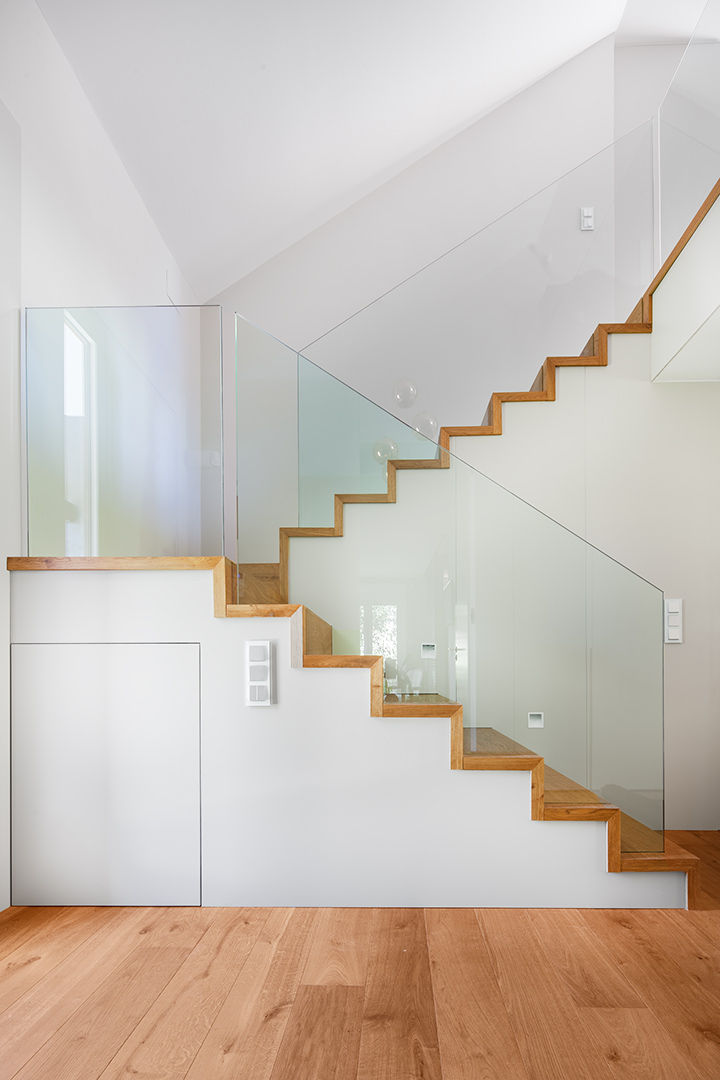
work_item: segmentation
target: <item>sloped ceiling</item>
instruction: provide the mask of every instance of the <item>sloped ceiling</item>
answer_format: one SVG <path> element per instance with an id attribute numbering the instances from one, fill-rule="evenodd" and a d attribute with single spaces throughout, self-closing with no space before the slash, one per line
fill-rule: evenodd
<path id="1" fill-rule="evenodd" d="M 580 3 L 572 0 L 310 0 L 39 0 L 39 5 L 165 239 L 200 298 L 208 298 L 314 229 L 485 113 L 618 28 L 625 0 Z"/>

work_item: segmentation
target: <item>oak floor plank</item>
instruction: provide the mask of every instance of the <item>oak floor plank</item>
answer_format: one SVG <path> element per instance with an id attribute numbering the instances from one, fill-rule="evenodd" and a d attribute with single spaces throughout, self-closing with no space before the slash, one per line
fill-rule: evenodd
<path id="1" fill-rule="evenodd" d="M 522 910 L 478 909 L 476 913 L 486 937 L 496 976 L 528 1074 L 534 1080 L 597 1080 L 608 1075 L 606 1064 L 598 1052 L 590 1043 L 570 993 L 549 963 L 526 912 Z"/>
<path id="2" fill-rule="evenodd" d="M 52 920 L 59 918 L 65 909 L 56 907 L 10 907 L 0 914 L 0 960 L 47 927 Z"/>
<path id="3" fill-rule="evenodd" d="M 122 909 L 115 910 L 115 918 L 102 926 L 67 958 L 59 963 L 43 980 L 37 983 L 0 1016 L 0 1080 L 9 1080 L 56 1032 L 138 945 L 142 943 L 152 926 L 163 920 L 164 912 L 151 909 Z"/>
<path id="4" fill-rule="evenodd" d="M 188 1080 L 224 1080 L 239 1078 L 250 1080 L 269 1080 L 297 992 L 312 936 L 315 911 L 308 909 L 272 909 L 254 945 L 187 1075 Z"/>
<path id="5" fill-rule="evenodd" d="M 95 1080 L 130 1034 L 186 957 L 192 946 L 148 946 L 140 945 L 131 954 L 86 1002 L 15 1076 L 20 1080 Z"/>
<path id="6" fill-rule="evenodd" d="M 372 921 L 372 909 L 342 908 L 323 908 L 318 913 L 311 948 L 302 978 L 302 983 L 310 985 L 335 985 L 364 986 L 366 980 Z"/>
<path id="7" fill-rule="evenodd" d="M 639 992 L 672 1039 L 703 1078 L 715 1080 L 720 1076 L 720 1002 L 715 994 L 708 992 L 676 959 L 676 944 L 671 928 L 661 935 L 646 929 L 645 920 L 646 912 L 587 910 L 581 916 L 616 958 L 628 979 Z"/>
<path id="8" fill-rule="evenodd" d="M 422 909 L 375 909 L 357 1076 L 359 1080 L 441 1080 L 441 1071 L 425 925 Z"/>
<path id="9" fill-rule="evenodd" d="M 529 1080 L 495 977 L 486 944 L 472 909 L 427 909 L 425 913 L 430 964 L 443 1080 Z"/>
<path id="10" fill-rule="evenodd" d="M 51 918 L 42 929 L 5 956 L 0 963 L 0 1013 L 7 1009 L 27 991 L 51 971 L 99 928 L 112 920 L 112 908 L 64 908 L 56 918 Z"/>
<path id="11" fill-rule="evenodd" d="M 550 964 L 563 980 L 576 1006 L 581 1007 L 639 1009 L 646 1007 L 646 1003 L 628 981 L 610 953 L 604 948 L 575 911 L 554 909 L 537 909 L 528 912 L 528 916 Z"/>
<path id="12" fill-rule="evenodd" d="M 591 1008 L 583 1011 L 582 1018 L 589 1037 L 608 1069 L 608 1075 L 619 1080 L 698 1080 L 701 1075 L 649 1008 Z"/>
<path id="13" fill-rule="evenodd" d="M 151 1077 L 155 1080 L 183 1080 L 250 952 L 269 914 L 269 909 L 250 909 L 218 909 L 211 925 L 101 1075 L 102 1080 L 130 1077 Z"/>
<path id="14" fill-rule="evenodd" d="M 271 1076 L 271 1080 L 297 1080 L 301 1077 L 311 1080 L 356 1080 L 364 1000 L 364 987 L 341 984 L 325 985 L 300 985 L 292 1008 Z"/>

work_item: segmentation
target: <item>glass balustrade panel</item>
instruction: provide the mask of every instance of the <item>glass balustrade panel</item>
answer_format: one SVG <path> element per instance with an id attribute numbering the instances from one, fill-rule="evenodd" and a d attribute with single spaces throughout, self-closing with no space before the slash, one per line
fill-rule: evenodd
<path id="1" fill-rule="evenodd" d="M 28 550 L 30 555 L 79 556 L 217 555 L 223 553 L 222 370 L 220 311 L 218 307 L 172 307 L 130 308 L 33 308 L 26 311 L 26 403 Z"/>
<path id="2" fill-rule="evenodd" d="M 660 108 L 658 118 L 661 257 L 666 260 L 708 194 L 720 177 L 720 43 L 720 0 L 709 0 L 705 7 Z"/>

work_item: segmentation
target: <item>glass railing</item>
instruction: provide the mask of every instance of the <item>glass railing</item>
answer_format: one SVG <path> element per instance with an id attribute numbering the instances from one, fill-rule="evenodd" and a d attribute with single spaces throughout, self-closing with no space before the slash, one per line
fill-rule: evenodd
<path id="1" fill-rule="evenodd" d="M 26 379 L 27 527 L 29 555 L 50 556 L 217 555 L 223 553 L 221 316 L 219 307 L 171 307 L 115 308 L 33 308 L 26 311 Z"/>
<path id="2" fill-rule="evenodd" d="M 647 288 L 654 274 L 653 129 L 648 121 L 471 236 L 301 350 L 302 354 L 414 428 L 480 424 L 492 391 L 528 391 L 545 357 L 579 355 L 598 323 L 625 321 Z"/>
<path id="3" fill-rule="evenodd" d="M 263 428 L 261 452 L 239 457 L 240 474 L 254 474 L 259 459 L 267 481 L 278 471 L 286 497 L 266 546 L 250 535 L 252 514 L 245 479 L 239 489 L 239 564 L 277 560 L 277 526 L 332 527 L 335 493 L 363 495 L 373 503 L 345 502 L 343 536 L 293 537 L 290 542 L 288 600 L 306 604 L 333 626 L 334 653 L 383 655 L 386 702 L 458 701 L 463 705 L 468 752 L 482 751 L 497 735 L 546 757 L 546 797 L 549 802 L 609 802 L 624 811 L 624 850 L 663 849 L 663 680 L 662 595 L 659 590 L 450 453 L 441 454 L 434 440 L 381 408 L 315 365 L 238 319 L 238 406 L 244 416 L 257 416 L 251 435 Z M 396 475 L 396 502 L 376 502 L 388 489 L 388 469 Z M 264 426 L 253 403 L 263 399 L 271 410 Z M 271 430 L 283 431 L 286 442 L 272 449 Z M 296 470 L 295 495 L 288 478 Z M 272 406 L 282 422 L 275 427 Z"/>
<path id="4" fill-rule="evenodd" d="M 720 176 L 720 20 L 720 0 L 708 0 L 662 104 L 658 116 L 660 219 L 660 238 L 662 260 L 668 256 L 706 197 Z"/>

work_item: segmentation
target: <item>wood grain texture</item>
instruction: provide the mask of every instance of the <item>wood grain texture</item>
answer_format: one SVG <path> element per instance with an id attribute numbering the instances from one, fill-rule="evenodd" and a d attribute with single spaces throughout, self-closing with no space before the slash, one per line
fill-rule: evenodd
<path id="1" fill-rule="evenodd" d="M 332 627 L 307 607 L 303 607 L 303 650 L 305 655 L 325 655 L 332 654 Z"/>
<path id="2" fill-rule="evenodd" d="M 700 860 L 695 872 L 690 872 L 688 876 L 689 889 L 692 894 L 689 898 L 688 906 L 693 909 L 704 910 L 717 910 L 720 906 L 720 833 L 716 831 L 666 831 L 666 838 L 678 844 Z"/>
<path id="3" fill-rule="evenodd" d="M 165 909 L 121 909 L 116 909 L 115 917 L 93 933 L 77 948 L 17 1000 L 12 1006 L 0 1013 L 0 1080 L 9 1080 L 50 1039 L 56 1034 L 76 1011 L 102 984 L 133 950 L 147 941 L 149 934 L 168 916 Z"/>
<path id="4" fill-rule="evenodd" d="M 473 911 L 469 909 L 438 910 L 429 909 L 425 912 L 433 991 L 435 1001 L 442 1076 L 448 1080 L 528 1080 L 530 1074 L 525 1068 L 493 970 L 485 941 Z"/>
<path id="5" fill-rule="evenodd" d="M 550 967 L 564 984 L 576 1006 L 584 1008 L 640 1008 L 645 1004 L 617 966 L 612 956 L 590 931 L 578 912 L 545 909 L 528 912 L 528 918 L 546 956 Z"/>
<path id="6" fill-rule="evenodd" d="M 237 585 L 237 569 L 236 564 L 226 557 L 218 560 L 213 568 L 213 582 L 214 616 L 222 618 L 226 617 L 227 606 L 235 602 Z"/>
<path id="7" fill-rule="evenodd" d="M 188 1080 L 223 1080 L 239 1077 L 268 1080 L 271 1075 L 306 961 L 316 912 L 310 910 L 272 909 L 250 953 L 214 1021 L 201 1048 L 187 1074 Z"/>
<path id="8" fill-rule="evenodd" d="M 150 1076 L 167 1080 L 183 1080 L 250 952 L 267 918 L 267 912 L 262 909 L 219 909 L 214 911 L 212 923 L 101 1074 L 101 1080 Z"/>
<path id="9" fill-rule="evenodd" d="M 582 917 L 591 930 L 606 947 L 632 984 L 669 1034 L 674 1044 L 699 1075 L 711 1080 L 720 1075 L 720 999 L 714 987 L 706 987 L 699 983 L 693 972 L 685 967 L 686 946 L 674 929 L 688 917 L 682 913 L 672 913 L 675 917 L 660 931 L 650 923 L 644 912 L 612 911 L 583 911 Z"/>
<path id="10" fill-rule="evenodd" d="M 58 961 L 0 1015 L 0 1079 L 58 1080 L 216 1078 L 348 1080 L 405 1077 L 445 1080 L 544 1080 L 577 1076 L 584 1080 L 716 1079 L 720 1074 L 720 892 L 713 894 L 714 911 L 447 910 L 293 909 L 111 909 L 99 924 L 94 909 L 38 909 L 29 921 L 27 909 L 12 909 L 0 915 L 0 943 L 8 932 L 26 957 L 46 952 L 56 930 L 66 944 L 55 952 Z M 682 837 L 707 853 L 708 866 L 720 862 L 720 834 L 713 832 Z M 85 921 L 87 932 L 75 950 L 67 952 L 67 928 Z"/>
<path id="11" fill-rule="evenodd" d="M 367 973 L 370 939 L 370 923 L 367 916 L 367 909 L 355 908 L 334 909 L 328 908 L 319 910 L 309 954 L 302 976 L 302 983 L 312 985 L 364 987 Z"/>
<path id="12" fill-rule="evenodd" d="M 65 908 L 47 927 L 19 945 L 7 954 L 0 963 L 0 1013 L 8 1008 L 59 963 L 73 952 L 100 927 L 112 920 L 112 909 L 103 908 L 83 909 Z"/>
<path id="13" fill-rule="evenodd" d="M 8 557 L 7 562 L 7 569 L 12 571 L 65 570 L 119 570 L 212 570 L 223 560 L 223 556 L 184 556 L 180 557 L 162 556 L 141 556 L 106 557 Z"/>
<path id="14" fill-rule="evenodd" d="M 301 985 L 297 993 L 271 1075 L 271 1080 L 297 1080 L 300 1076 L 317 1080 L 356 1080 L 364 1000 L 364 988 L 345 985 Z"/>
<path id="15" fill-rule="evenodd" d="M 488 945 L 495 974 L 526 1069 L 532 1078 L 560 1080 L 587 1080 L 606 1075 L 606 1064 L 598 1053 L 590 1048 L 580 1015 L 571 993 L 553 970 L 526 913 L 513 913 L 498 909 L 477 911 L 477 915 Z"/>
<path id="16" fill-rule="evenodd" d="M 58 1080 L 94 1080 L 138 1024 L 163 988 L 202 936 L 213 918 L 210 909 L 158 909 L 160 916 L 141 922 L 139 944 L 112 969 L 109 974 L 69 1016 L 50 1040 L 46 1042 L 15 1075 L 25 1080 L 54 1077 Z M 66 960 L 67 974 L 84 975 L 75 961 L 76 954 L 70 954 Z M 118 909 L 101 909 L 112 922 Z M 92 909 L 75 908 L 65 911 L 89 915 Z M 88 962 L 86 950 L 81 962 Z"/>
<path id="17" fill-rule="evenodd" d="M 52 919 L 59 918 L 63 915 L 64 909 L 53 907 L 18 907 L 10 907 L 0 914 L 0 960 L 22 945 L 37 933 L 39 929 L 46 929 Z"/>
<path id="18" fill-rule="evenodd" d="M 366 986 L 366 994 L 357 1073 L 358 1080 L 376 1080 L 380 1077 L 425 1080 L 442 1080 L 425 925 L 422 909 L 379 909 L 374 912 L 371 953 Z"/>
<path id="19" fill-rule="evenodd" d="M 235 602 L 242 604 L 254 604 L 258 603 L 273 604 L 281 604 L 286 602 L 287 598 L 282 589 L 280 577 L 280 564 L 270 564 L 246 563 L 237 565 L 237 586 Z"/>
<path id="20" fill-rule="evenodd" d="M 140 946 L 124 961 L 88 1000 L 65 1024 L 57 1036 L 44 1045 L 16 1075 L 19 1080 L 46 1080 L 50 1077 L 66 1080 L 86 1080 L 97 1077 L 143 1017 L 147 1010 L 188 954 L 189 949 L 175 946 L 157 947 Z"/>

